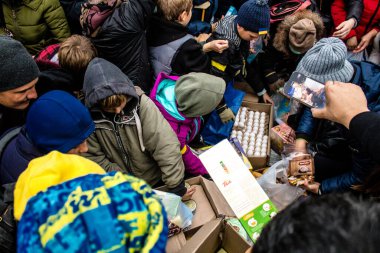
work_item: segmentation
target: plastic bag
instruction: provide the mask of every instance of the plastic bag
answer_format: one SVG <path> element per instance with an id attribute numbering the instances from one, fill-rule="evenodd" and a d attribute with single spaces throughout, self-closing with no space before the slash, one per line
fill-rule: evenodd
<path id="1" fill-rule="evenodd" d="M 174 224 L 183 229 L 190 226 L 192 223 L 193 215 L 190 209 L 181 201 L 181 197 L 178 196 L 174 194 L 160 191 L 156 190 L 153 191 L 157 194 L 161 201 L 164 206 L 169 221 Z"/>
<path id="2" fill-rule="evenodd" d="M 294 201 L 299 197 L 304 194 L 305 190 L 299 187 L 295 187 L 290 185 L 287 181 L 287 170 L 289 162 L 288 158 L 278 162 L 271 166 L 265 174 L 258 179 L 258 182 L 263 189 L 271 200 L 279 210 L 282 210 Z M 277 179 L 279 180 L 284 183 L 277 183 Z"/>
<path id="3" fill-rule="evenodd" d="M 223 124 L 217 112 L 214 110 L 210 116 L 201 134 L 205 142 L 208 144 L 214 145 L 225 139 L 228 139 L 233 127 L 234 122 L 233 121 Z M 228 82 L 224 96 L 225 101 L 227 105 L 233 112 L 236 115 L 240 107 L 242 102 L 245 95 L 245 92 L 233 88 L 233 82 Z"/>

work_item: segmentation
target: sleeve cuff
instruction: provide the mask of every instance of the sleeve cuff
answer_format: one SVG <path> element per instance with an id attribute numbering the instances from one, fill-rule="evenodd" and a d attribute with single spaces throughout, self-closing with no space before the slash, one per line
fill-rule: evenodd
<path id="1" fill-rule="evenodd" d="M 177 187 L 171 188 L 169 189 L 169 193 L 170 192 L 177 195 L 181 197 L 187 192 L 187 187 L 186 189 L 185 184 L 183 180 Z"/>
<path id="2" fill-rule="evenodd" d="M 262 90 L 262 91 L 257 93 L 258 96 L 262 96 L 267 92 L 265 88 Z"/>
<path id="3" fill-rule="evenodd" d="M 296 139 L 303 139 L 307 141 L 308 143 L 310 140 L 310 136 L 304 133 L 297 133 L 296 135 Z"/>

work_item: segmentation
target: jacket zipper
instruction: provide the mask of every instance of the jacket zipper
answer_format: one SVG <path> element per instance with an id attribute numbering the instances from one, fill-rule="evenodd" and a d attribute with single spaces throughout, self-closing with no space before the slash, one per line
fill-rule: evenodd
<path id="1" fill-rule="evenodd" d="M 364 36 L 367 32 L 367 31 L 371 24 L 375 16 L 376 16 L 380 6 L 380 0 L 379 0 L 375 11 L 367 25 L 364 32 Z"/>
<path id="2" fill-rule="evenodd" d="M 116 137 L 119 147 L 120 151 L 123 153 L 124 159 L 127 165 L 127 167 L 126 169 L 130 175 L 134 175 L 134 174 L 131 167 L 130 162 L 127 151 L 125 149 L 124 145 L 122 144 L 121 137 L 120 135 L 118 126 L 114 127 L 116 135 Z"/>

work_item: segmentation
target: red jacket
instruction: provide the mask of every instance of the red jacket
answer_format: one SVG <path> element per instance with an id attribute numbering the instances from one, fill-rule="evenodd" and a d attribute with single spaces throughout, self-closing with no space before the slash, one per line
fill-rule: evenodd
<path id="1" fill-rule="evenodd" d="M 380 18 L 380 0 L 363 0 L 364 7 L 360 22 L 357 27 L 352 29 L 350 32 L 344 39 L 345 40 L 355 36 L 357 37 L 358 41 L 360 41 L 361 37 L 373 29 L 380 30 L 379 24 Z M 346 20 L 347 13 L 346 13 L 344 1 L 342 0 L 334 0 L 334 1 L 331 7 L 331 14 L 334 22 L 335 28 L 344 21 Z"/>

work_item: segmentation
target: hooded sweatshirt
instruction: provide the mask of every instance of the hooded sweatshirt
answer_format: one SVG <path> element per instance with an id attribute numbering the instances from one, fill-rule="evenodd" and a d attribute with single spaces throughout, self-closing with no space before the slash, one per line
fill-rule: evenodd
<path id="1" fill-rule="evenodd" d="M 193 153 L 188 145 L 194 138 L 198 134 L 201 127 L 202 120 L 202 116 L 206 115 L 213 111 L 221 101 L 223 97 L 226 85 L 223 79 L 211 75 L 200 73 L 191 73 L 181 77 L 173 76 L 168 76 L 163 73 L 160 73 L 150 95 L 151 98 L 169 123 L 176 134 L 181 145 L 181 152 L 186 170 L 190 174 L 195 175 L 204 175 L 208 173 L 198 157 Z"/>
<path id="2" fill-rule="evenodd" d="M 136 90 L 131 81 L 121 70 L 111 63 L 103 59 L 96 58 L 90 62 L 85 75 L 84 83 L 85 103 L 90 109 L 95 125 L 95 132 L 88 140 L 89 151 L 84 155 L 99 164 L 107 171 L 117 170 L 122 171 L 143 179 L 153 186 L 157 186 L 162 180 L 172 192 L 182 196 L 186 191 L 183 181 L 184 177 L 184 167 L 180 151 L 180 145 L 172 129 L 155 105 L 145 94 L 138 95 Z M 97 105 L 102 100 L 114 94 L 125 94 L 129 99 L 121 114 L 113 114 L 102 112 Z"/>

